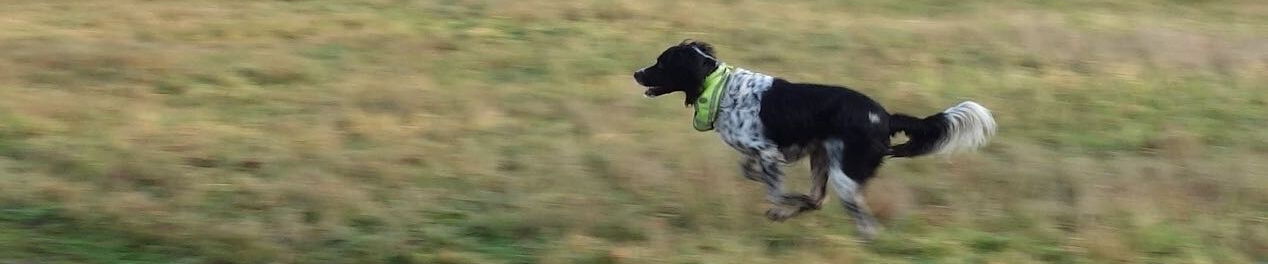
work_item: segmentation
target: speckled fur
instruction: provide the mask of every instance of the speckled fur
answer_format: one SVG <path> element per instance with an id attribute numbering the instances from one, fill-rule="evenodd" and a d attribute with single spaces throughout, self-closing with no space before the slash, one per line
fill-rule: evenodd
<path id="1" fill-rule="evenodd" d="M 727 144 L 745 155 L 760 157 L 763 162 L 786 162 L 776 143 L 765 136 L 764 132 L 765 128 L 759 116 L 762 97 L 772 84 L 773 77 L 739 68 L 736 68 L 728 77 L 725 83 L 725 89 L 719 105 L 719 114 L 715 122 L 715 130 Z"/>

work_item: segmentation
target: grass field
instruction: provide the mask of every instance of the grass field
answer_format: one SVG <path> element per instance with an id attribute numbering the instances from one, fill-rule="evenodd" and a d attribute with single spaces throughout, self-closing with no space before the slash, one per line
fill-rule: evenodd
<path id="1" fill-rule="evenodd" d="M 0 263 L 1048 263 L 1268 263 L 1268 2 L 1255 0 L 1003 1 L 910 0 L 791 1 L 551 0 L 65 1 L 11 0 L 0 2 Z M 664 48 L 686 38 L 710 41 L 728 63 L 799 81 L 848 85 L 873 97 L 893 111 L 925 116 L 969 98 L 994 109 L 1001 131 L 993 144 L 980 152 L 946 157 L 890 160 L 866 194 L 886 230 L 873 244 L 855 242 L 853 225 L 833 200 L 826 209 L 781 223 L 766 222 L 761 187 L 738 176 L 735 154 L 711 133 L 695 133 L 679 95 L 647 101 L 629 76 Z M 789 170 L 789 181 L 804 193 L 808 170 L 803 164 Z"/>

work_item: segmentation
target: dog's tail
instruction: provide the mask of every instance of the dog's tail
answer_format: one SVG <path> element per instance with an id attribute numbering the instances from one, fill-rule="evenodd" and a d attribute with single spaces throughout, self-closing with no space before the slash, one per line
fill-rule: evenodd
<path id="1" fill-rule="evenodd" d="M 996 124 L 989 110 L 973 101 L 965 101 L 940 113 L 929 116 L 922 119 L 908 115 L 895 113 L 890 116 L 890 137 L 902 131 L 909 138 L 908 142 L 892 147 L 889 154 L 895 157 L 912 157 L 930 154 L 940 154 L 975 149 L 985 145 L 996 131 Z"/>

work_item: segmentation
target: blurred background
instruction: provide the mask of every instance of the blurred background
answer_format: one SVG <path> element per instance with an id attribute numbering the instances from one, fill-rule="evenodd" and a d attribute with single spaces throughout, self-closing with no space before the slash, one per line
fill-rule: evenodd
<path id="1" fill-rule="evenodd" d="M 75 1 L 7 0 L 0 4 L 0 263 L 1058 263 L 1263 263 L 1268 260 L 1268 2 L 1255 0 L 1004 1 L 996 0 L 827 1 L 511 0 Z M 846 85 L 870 95 L 892 111 L 926 116 L 963 100 L 975 100 L 994 110 L 1001 129 L 993 144 L 978 153 L 890 161 L 868 187 L 866 197 L 887 230 L 872 244 L 856 242 L 853 225 L 833 200 L 822 210 L 781 223 L 767 222 L 761 186 L 738 175 L 736 155 L 712 133 L 695 133 L 679 93 L 648 101 L 630 76 L 665 48 L 687 38 L 709 41 L 730 64 L 798 81 Z M 809 174 L 804 163 L 788 170 L 791 189 L 804 192 Z"/>

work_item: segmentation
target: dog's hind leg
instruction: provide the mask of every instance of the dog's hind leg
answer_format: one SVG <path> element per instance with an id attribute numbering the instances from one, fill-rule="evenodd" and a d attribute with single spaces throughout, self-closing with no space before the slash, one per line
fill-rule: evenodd
<path id="1" fill-rule="evenodd" d="M 826 190 L 829 177 L 830 160 L 823 147 L 815 147 L 810 153 L 811 182 L 811 186 L 807 203 L 801 209 L 802 211 L 815 210 L 820 209 L 827 197 Z"/>
<path id="2" fill-rule="evenodd" d="M 830 178 L 836 190 L 844 208 L 854 218 L 859 234 L 866 240 L 871 240 L 878 233 L 879 225 L 864 201 L 858 184 L 842 173 L 834 172 Z"/>
<path id="3" fill-rule="evenodd" d="M 879 155 L 875 158 L 871 157 L 877 155 L 862 155 L 858 157 L 850 157 L 859 159 L 845 160 L 846 148 L 840 140 L 829 140 L 824 143 L 824 147 L 828 161 L 828 178 L 841 201 L 844 208 L 854 219 L 860 234 L 865 240 L 871 240 L 878 231 L 879 225 L 870 212 L 862 196 L 862 185 L 849 176 L 850 172 L 859 179 L 868 179 L 880 163 Z"/>

